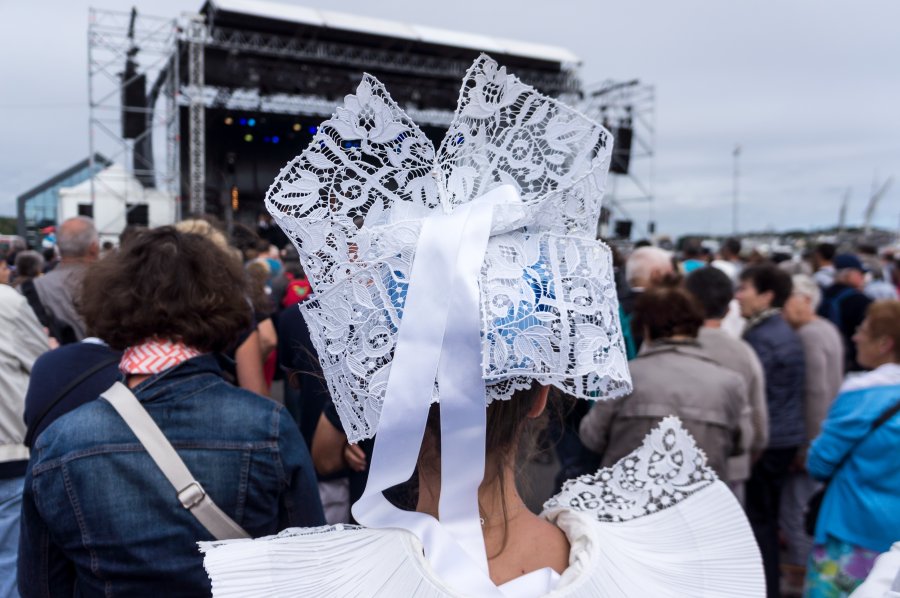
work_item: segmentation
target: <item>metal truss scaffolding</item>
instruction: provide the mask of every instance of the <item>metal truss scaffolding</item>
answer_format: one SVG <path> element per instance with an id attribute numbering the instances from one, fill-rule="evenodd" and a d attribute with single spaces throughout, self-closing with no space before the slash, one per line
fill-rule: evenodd
<path id="1" fill-rule="evenodd" d="M 602 123 L 615 135 L 621 128 L 630 129 L 631 137 L 629 163 L 626 174 L 611 172 L 606 202 L 614 213 L 624 219 L 631 220 L 639 231 L 651 236 L 655 233 L 653 210 L 654 195 L 653 186 L 656 135 L 655 112 L 655 88 L 651 85 L 643 84 L 636 80 L 621 82 L 609 80 L 587 88 L 581 108 L 586 115 Z M 648 204 L 648 214 L 646 226 L 635 220 L 626 205 L 639 202 Z"/>
<path id="2" fill-rule="evenodd" d="M 211 48 L 284 58 L 305 62 L 312 62 L 397 73 L 406 76 L 447 78 L 456 81 L 460 80 L 471 65 L 471 61 L 416 53 L 374 48 L 320 40 L 313 37 L 306 39 L 283 36 L 273 33 L 259 33 L 217 26 L 209 34 L 207 45 Z M 580 91 L 580 84 L 573 70 L 566 69 L 558 72 L 547 72 L 526 68 L 516 68 L 516 76 L 545 93 L 555 96 Z"/>
<path id="3" fill-rule="evenodd" d="M 333 41 L 268 32 L 264 33 L 209 25 L 205 15 L 185 14 L 176 20 L 129 12 L 91 9 L 88 30 L 88 53 L 90 156 L 99 152 L 126 167 L 145 187 L 154 187 L 170 194 L 176 204 L 176 218 L 181 219 L 183 207 L 198 215 L 206 210 L 207 180 L 206 109 L 220 108 L 273 113 L 330 116 L 336 99 L 349 92 L 348 75 L 365 70 L 386 74 L 398 97 L 410 98 L 404 108 L 420 125 L 447 126 L 453 111 L 443 108 L 447 100 L 446 86 L 455 87 L 470 63 L 455 56 L 436 56 L 406 48 L 397 50 L 355 45 L 351 41 Z M 571 96 L 581 92 L 576 70 L 565 66 L 557 70 L 525 67 L 515 71 L 524 81 L 553 96 Z M 144 127 L 128 129 L 136 114 L 145 117 Z M 136 96 L 130 88 L 135 81 L 143 91 Z M 179 119 L 184 114 L 189 121 L 183 130 Z M 187 152 L 184 163 L 181 159 L 181 151 Z"/>
<path id="4" fill-rule="evenodd" d="M 179 31 L 175 20 L 124 12 L 90 8 L 89 12 L 88 51 L 89 135 L 91 168 L 98 152 L 121 164 L 146 187 L 153 187 L 170 194 L 178 207 L 179 184 L 179 129 L 177 101 L 178 79 L 177 42 Z M 119 194 L 112 188 L 97 189 L 100 180 L 94 176 L 91 180 L 92 203 L 98 193 Z M 137 132 L 126 133 L 125 119 L 135 122 L 135 114 L 138 122 Z M 131 203 L 130 198 L 120 197 L 124 209 Z M 136 93 L 126 93 L 132 86 Z M 106 228 L 98 222 L 98 229 Z"/>
<path id="5" fill-rule="evenodd" d="M 205 127 L 204 82 L 204 57 L 206 38 L 205 16 L 199 15 L 192 15 L 189 20 L 187 34 L 189 61 L 189 118 L 190 200 L 191 212 L 197 215 L 205 213 L 206 148 L 205 141 L 206 132 Z"/>

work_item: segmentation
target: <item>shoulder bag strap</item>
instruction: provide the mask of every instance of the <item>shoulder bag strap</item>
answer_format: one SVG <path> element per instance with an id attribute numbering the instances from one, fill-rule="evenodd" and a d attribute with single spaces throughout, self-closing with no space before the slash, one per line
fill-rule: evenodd
<path id="1" fill-rule="evenodd" d="M 883 413 L 873 422 L 870 432 L 873 431 L 883 424 L 889 420 L 900 411 L 900 400 L 892 406 Z"/>
<path id="2" fill-rule="evenodd" d="M 150 456 L 174 488 L 183 507 L 188 510 L 215 539 L 220 540 L 242 538 L 250 538 L 249 534 L 218 507 L 194 478 L 182 460 L 156 424 L 131 391 L 119 381 L 100 396 L 108 401 L 120 415 L 147 451 Z"/>
<path id="3" fill-rule="evenodd" d="M 874 420 L 869 429 L 845 454 L 829 479 L 832 479 L 837 472 L 848 460 L 857 447 L 877 429 L 889 420 L 900 411 L 900 400 L 899 400 L 882 413 L 878 418 Z"/>

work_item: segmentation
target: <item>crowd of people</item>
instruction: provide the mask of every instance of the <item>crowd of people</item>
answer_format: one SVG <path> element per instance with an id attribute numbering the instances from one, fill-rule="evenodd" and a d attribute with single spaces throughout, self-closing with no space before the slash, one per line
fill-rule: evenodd
<path id="1" fill-rule="evenodd" d="M 803 594 L 812 598 L 849 595 L 865 578 L 878 554 L 888 550 L 900 530 L 900 486 L 887 446 L 897 442 L 900 420 L 892 417 L 900 406 L 900 379 L 896 378 L 900 341 L 900 307 L 895 283 L 899 269 L 888 252 L 880 260 L 867 250 L 837 254 L 833 244 L 821 244 L 803 260 L 740 260 L 740 241 L 728 239 L 719 254 L 700 259 L 695 249 L 676 257 L 655 247 L 638 247 L 624 263 L 628 287 L 623 293 L 624 320 L 629 321 L 638 350 L 631 364 L 635 391 L 623 399 L 596 405 L 580 422 L 581 441 L 609 462 L 623 454 L 617 442 L 633 443 L 662 412 L 678 414 L 743 504 L 763 555 L 768 597 Z"/>
<path id="2" fill-rule="evenodd" d="M 119 379 L 144 406 L 197 480 L 200 496 L 209 496 L 250 537 L 266 536 L 289 527 L 351 522 L 350 506 L 364 493 L 372 441 L 349 444 L 297 305 L 311 294 L 297 255 L 265 220 L 256 230 L 238 224 L 229 236 L 209 219 L 187 220 L 174 227 L 124 231 L 117 247 L 103 254 L 91 219 L 80 217 L 63 222 L 57 233 L 58 260 L 25 249 L 3 258 L 0 319 L 2 461 L 0 470 L 0 596 L 30 595 L 145 595 L 151 586 L 182 596 L 208 594 L 210 585 L 194 543 L 210 536 L 182 487 L 174 508 L 171 485 L 102 394 Z M 564 428 L 552 448 L 568 477 L 611 465 L 630 454 L 663 418 L 676 414 L 743 506 L 763 556 L 768 596 L 849 597 L 900 534 L 900 475 L 893 458 L 900 431 L 900 319 L 896 288 L 877 283 L 895 280 L 895 264 L 819 245 L 808 265 L 792 261 L 744 263 L 738 240 L 730 239 L 719 255 L 675 254 L 642 243 L 617 264 L 620 317 L 627 339 L 633 390 L 628 395 L 578 411 L 557 391 L 550 394 Z M 522 421 L 545 408 L 545 392 L 528 401 L 522 413 L 504 415 Z M 274 379 L 283 380 L 283 406 L 270 399 Z M 507 538 L 496 537 L 488 546 L 503 553 Z M 520 439 L 512 432 L 503 441 L 508 445 Z M 560 541 L 549 529 L 546 543 Z"/>

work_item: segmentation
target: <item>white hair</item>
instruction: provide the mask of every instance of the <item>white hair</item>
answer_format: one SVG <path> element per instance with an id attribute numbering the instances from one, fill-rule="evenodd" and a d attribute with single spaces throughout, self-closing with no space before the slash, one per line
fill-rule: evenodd
<path id="1" fill-rule="evenodd" d="M 637 249 L 628 257 L 625 268 L 626 278 L 629 285 L 634 286 L 636 282 L 647 283 L 653 278 L 653 274 L 661 270 L 668 272 L 672 270 L 672 253 L 657 247 L 645 246 Z"/>
<path id="2" fill-rule="evenodd" d="M 77 216 L 64 221 L 57 231 L 57 245 L 61 257 L 70 257 L 77 258 L 87 256 L 92 245 L 99 243 L 98 233 L 92 219 L 84 216 Z"/>
<path id="3" fill-rule="evenodd" d="M 821 290 L 819 286 L 810 276 L 803 274 L 792 275 L 793 292 L 804 296 L 810 299 L 813 311 L 817 310 L 821 301 Z"/>

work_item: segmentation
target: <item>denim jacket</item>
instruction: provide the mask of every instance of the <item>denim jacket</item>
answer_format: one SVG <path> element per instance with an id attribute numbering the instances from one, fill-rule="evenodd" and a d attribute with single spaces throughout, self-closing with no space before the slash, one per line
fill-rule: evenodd
<path id="1" fill-rule="evenodd" d="M 59 596 L 209 596 L 210 586 L 196 542 L 213 538 L 180 503 L 173 488 L 111 405 L 101 398 L 86 404 L 56 420 L 37 438 L 25 484 L 19 563 L 19 588 L 23 598 Z M 213 356 L 203 355 L 148 379 L 132 390 L 215 503 L 253 537 L 272 534 L 288 526 L 317 526 L 325 523 L 310 456 L 297 427 L 284 408 L 272 401 L 226 383 Z"/>

